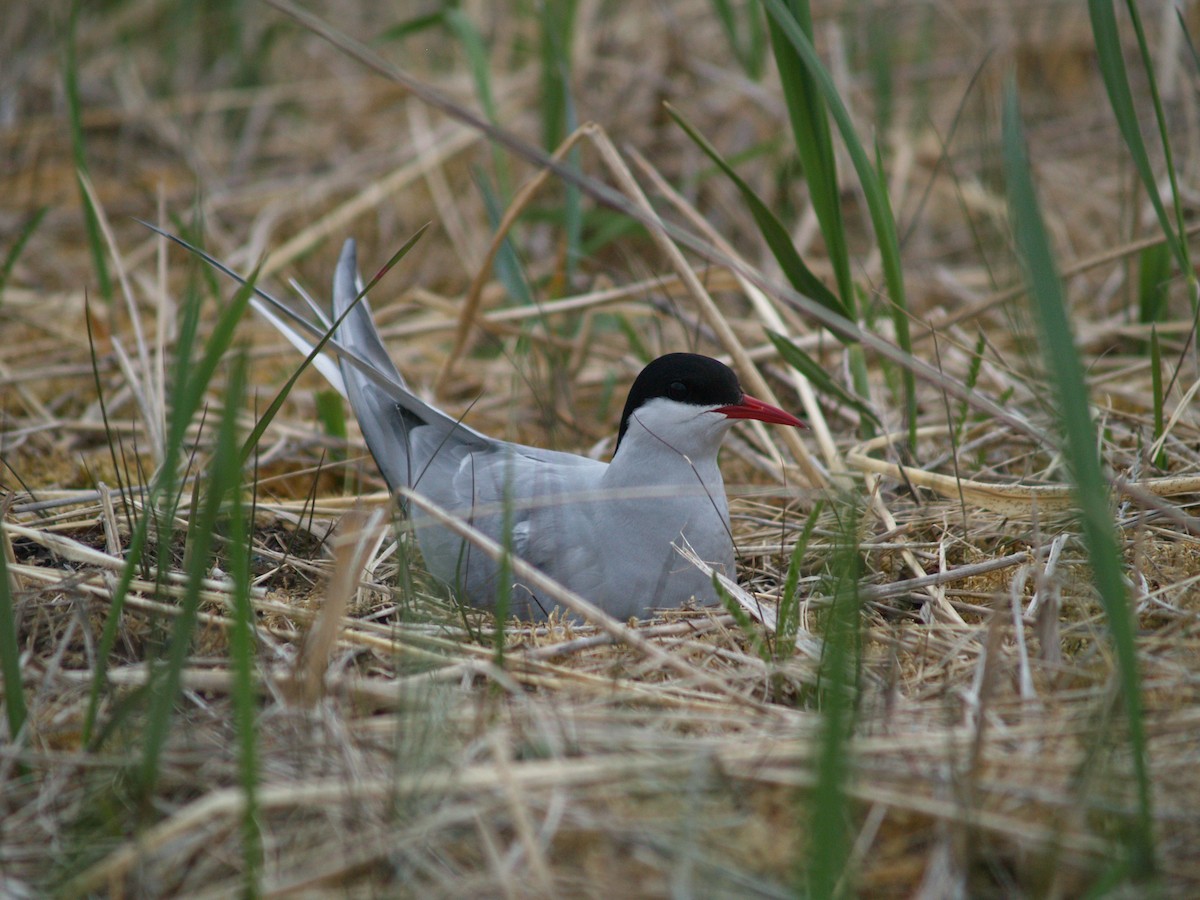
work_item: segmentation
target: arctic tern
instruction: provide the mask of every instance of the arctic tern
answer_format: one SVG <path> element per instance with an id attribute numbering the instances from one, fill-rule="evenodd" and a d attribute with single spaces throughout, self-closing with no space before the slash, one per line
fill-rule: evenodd
<path id="1" fill-rule="evenodd" d="M 374 460 L 392 492 L 408 487 L 458 516 L 616 618 L 644 617 L 656 608 L 677 608 L 693 598 L 702 605 L 717 600 L 710 578 L 682 558 L 673 546 L 685 541 L 717 571 L 734 578 L 734 551 L 726 494 L 716 456 L 724 436 L 739 418 L 803 428 L 802 420 L 744 393 L 733 370 L 713 358 L 691 353 L 672 353 L 651 361 L 633 382 L 622 414 L 612 461 L 607 463 L 570 453 L 536 448 L 489 437 L 414 396 L 390 358 L 378 333 L 357 270 L 355 241 L 346 240 L 333 281 L 333 344 L 340 359 L 338 369 L 325 362 L 322 372 L 346 394 Z M 455 590 L 459 599 L 481 608 L 496 608 L 501 568 L 496 562 L 413 507 L 408 512 L 427 569 Z M 509 585 L 507 613 L 525 619 L 544 620 L 554 603 L 516 580 Z M 256 301 L 257 307 L 299 347 L 313 344 Z"/>

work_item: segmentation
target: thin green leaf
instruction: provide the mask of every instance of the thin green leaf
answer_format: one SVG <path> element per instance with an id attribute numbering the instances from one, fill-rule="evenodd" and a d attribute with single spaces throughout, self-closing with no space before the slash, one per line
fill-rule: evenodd
<path id="1" fill-rule="evenodd" d="M 486 119 L 492 123 L 498 123 L 498 114 L 492 87 L 490 59 L 487 45 L 479 31 L 467 15 L 458 6 L 444 10 L 443 19 L 446 26 L 463 47 L 479 101 Z M 507 160 L 495 145 L 491 156 L 502 196 L 510 196 Z"/>
<path id="2" fill-rule="evenodd" d="M 507 626 L 513 591 L 512 567 L 513 541 L 515 522 L 515 505 L 513 495 L 513 466 L 508 464 L 505 471 L 504 484 L 502 493 L 501 554 L 498 560 L 498 573 L 496 581 L 495 619 L 493 633 L 493 663 L 500 669 L 504 668 Z"/>
<path id="3" fill-rule="evenodd" d="M 460 8 L 450 8 L 443 11 L 442 18 L 446 26 L 454 35 L 463 47 L 479 99 L 484 113 L 490 121 L 495 121 L 497 112 L 491 82 L 489 56 L 486 44 L 475 25 Z"/>
<path id="4" fill-rule="evenodd" d="M 747 4 L 741 7 L 742 16 L 730 0 L 712 0 L 712 5 L 736 59 L 751 79 L 757 80 L 761 78 L 765 62 L 765 49 L 766 35 L 764 25 L 753 5 Z"/>
<path id="5" fill-rule="evenodd" d="M 190 655 L 204 581 L 208 577 L 217 528 L 228 497 L 240 484 L 241 463 L 237 431 L 238 412 L 244 394 L 245 378 L 245 357 L 239 355 L 230 375 L 213 457 L 204 484 L 204 493 L 189 524 L 188 553 L 184 563 L 187 579 L 178 616 L 174 619 L 164 667 L 157 673 L 158 683 L 152 694 L 143 732 L 142 758 L 139 787 L 149 797 L 156 785 L 162 757 L 182 682 L 183 670 Z M 235 553 L 245 553 L 245 547 L 233 549 Z"/>
<path id="6" fill-rule="evenodd" d="M 354 301 L 354 305 L 364 296 L 370 292 L 416 245 L 432 223 L 426 222 L 414 232 L 412 236 L 397 250 L 366 284 Z"/>
<path id="7" fill-rule="evenodd" d="M 1175 11 L 1177 21 L 1185 39 L 1194 67 L 1200 72 L 1200 54 L 1193 40 L 1186 21 L 1184 17 L 1184 8 L 1176 4 Z"/>
<path id="8" fill-rule="evenodd" d="M 828 584 L 831 604 L 826 614 L 820 675 L 821 719 L 817 742 L 816 780 L 808 802 L 809 838 L 804 870 L 806 896 L 828 898 L 852 895 L 852 873 L 848 869 L 852 841 L 848 829 L 850 799 L 845 789 L 850 770 L 850 743 L 856 727 L 855 702 L 861 626 L 858 587 L 861 575 L 861 560 L 858 547 L 858 520 L 857 498 L 844 496 Z"/>
<path id="9" fill-rule="evenodd" d="M 540 4 L 538 9 L 540 80 L 540 106 L 543 148 L 552 153 L 575 126 L 570 86 L 570 50 L 576 10 L 577 0 L 558 0 L 558 2 Z"/>
<path id="10" fill-rule="evenodd" d="M 341 396 L 337 391 L 330 389 L 318 391 L 315 398 L 317 418 L 321 423 L 326 435 L 340 441 L 345 441 L 348 435 L 345 405 Z"/>
<path id="11" fill-rule="evenodd" d="M 822 64 L 811 42 L 811 23 L 808 19 L 807 4 L 797 0 L 790 11 L 780 0 L 763 0 L 775 29 L 794 49 L 796 62 L 788 65 L 791 71 L 801 64 L 813 86 L 806 94 L 815 93 L 823 100 L 838 127 L 859 179 L 872 221 L 891 304 L 891 314 L 898 344 L 907 354 L 912 352 L 905 287 L 894 217 L 886 187 L 858 138 L 851 118 L 828 72 Z M 916 409 L 915 375 L 906 368 L 903 373 L 906 419 L 910 432 L 910 445 L 915 445 Z M 799 10 L 808 25 L 807 33 L 801 28 L 801 21 L 792 10 Z M 842 288 L 842 299 L 848 306 L 853 302 Z M 856 389 L 865 394 L 864 387 L 856 381 Z"/>
<path id="12" fill-rule="evenodd" d="M 3 526 L 0 522 L 0 673 L 4 681 L 4 698 L 8 728 L 9 741 L 15 744 L 27 717 L 27 709 L 23 692 L 23 681 L 21 672 L 16 609 L 7 566 L 6 542 L 3 532 Z"/>
<path id="13" fill-rule="evenodd" d="M 418 15 L 402 21 L 380 32 L 376 39 L 376 43 L 381 43 L 397 41 L 422 32 L 445 24 L 445 13 L 442 9 L 428 14 Z"/>
<path id="14" fill-rule="evenodd" d="M 259 270 L 257 266 L 246 283 L 242 285 L 222 312 L 213 328 L 200 359 L 193 366 L 184 388 L 184 397 L 190 409 L 197 410 L 221 360 L 231 345 L 234 333 L 239 322 L 243 319 L 253 293 Z"/>
<path id="15" fill-rule="evenodd" d="M 543 148 L 551 154 L 578 126 L 578 117 L 571 89 L 572 60 L 571 55 L 577 0 L 560 0 L 539 5 L 540 96 Z M 583 228 L 582 194 L 576 185 L 564 183 L 560 214 L 565 239 L 564 274 L 569 285 L 580 256 Z M 577 170 L 580 164 L 580 153 L 576 146 L 567 156 L 566 163 Z"/>
<path id="16" fill-rule="evenodd" d="M 1150 360 L 1152 384 L 1152 398 L 1154 422 L 1153 438 L 1156 445 L 1164 433 L 1164 394 L 1162 372 L 1161 348 L 1156 327 L 1152 326 L 1150 342 Z M 1160 469 L 1165 469 L 1167 464 L 1165 448 L 1160 448 L 1153 464 Z"/>
<path id="17" fill-rule="evenodd" d="M 778 648 L 777 653 L 791 655 L 795 649 L 795 639 L 799 629 L 800 621 L 799 611 L 800 607 L 798 589 L 801 567 L 813 532 L 824 505 L 824 501 L 817 501 L 807 519 L 801 534 L 795 544 L 790 558 L 782 595 L 779 605 L 777 619 Z"/>
<path id="18" fill-rule="evenodd" d="M 870 74 L 876 112 L 875 119 L 877 133 L 887 134 L 891 127 L 894 109 L 896 58 L 896 44 L 899 37 L 894 28 L 894 19 L 891 9 L 883 5 L 871 5 L 862 10 L 867 20 L 866 26 L 867 62 Z"/>
<path id="19" fill-rule="evenodd" d="M 249 525 L 253 520 L 253 508 L 247 518 L 243 503 L 241 485 L 235 480 L 230 494 L 229 573 L 233 584 L 231 617 L 232 621 L 229 637 L 233 679 L 231 695 L 238 744 L 239 780 L 245 800 L 242 818 L 242 850 L 245 869 L 243 877 L 246 896 L 259 896 L 259 876 L 262 866 L 262 837 L 258 822 L 259 753 L 256 723 L 257 701 L 254 679 L 256 653 L 255 612 L 251 603 L 251 556 L 253 549 Z M 221 465 L 241 467 L 240 455 L 237 459 L 224 459 Z M 231 399 L 237 399 L 231 389 Z"/>
<path id="20" fill-rule="evenodd" d="M 68 17 L 64 73 L 64 84 L 72 149 L 77 175 L 88 173 L 86 147 L 82 122 L 82 102 L 80 97 L 76 34 L 79 12 L 83 5 L 82 0 L 72 0 Z M 99 218 L 81 178 L 77 177 L 88 240 L 96 272 L 99 291 L 106 302 L 111 302 L 113 294 L 113 284 L 108 269 L 106 253 Z"/>
<path id="21" fill-rule="evenodd" d="M 805 376 L 819 392 L 835 398 L 841 403 L 854 409 L 877 428 L 882 427 L 880 420 L 866 403 L 845 389 L 832 378 L 827 369 L 815 361 L 789 339 L 783 335 L 767 330 L 767 334 L 784 361 Z"/>
<path id="22" fill-rule="evenodd" d="M 981 370 L 984 352 L 986 348 L 986 339 L 982 329 L 978 335 L 973 350 L 966 379 L 964 383 L 969 391 L 974 391 Z M 958 423 L 955 430 L 953 444 L 956 448 L 961 442 L 968 419 L 968 404 L 965 399 L 960 401 L 957 415 Z"/>
<path id="23" fill-rule="evenodd" d="M 523 265 L 510 238 L 506 235 L 496 256 L 494 267 L 497 277 L 511 298 L 521 305 L 532 306 L 536 301 Z M 476 170 L 475 179 L 483 198 L 488 216 L 493 228 L 497 227 L 503 215 L 503 209 L 498 194 L 482 171 Z"/>
<path id="24" fill-rule="evenodd" d="M 2 294 L 9 278 L 24 248 L 49 210 L 49 206 L 42 206 L 31 215 L 22 227 L 0 266 L 0 294 Z"/>
<path id="25" fill-rule="evenodd" d="M 1183 273 L 1192 289 L 1191 300 L 1195 309 L 1197 300 L 1195 292 L 1196 274 L 1190 258 L 1190 250 L 1187 238 L 1187 223 L 1183 206 L 1183 200 L 1178 182 L 1166 114 L 1164 110 L 1155 72 L 1156 62 L 1150 51 L 1138 8 L 1134 0 L 1125 0 L 1134 27 L 1144 71 L 1152 102 L 1172 198 L 1178 248 L 1184 253 Z"/>
<path id="26" fill-rule="evenodd" d="M 788 231 L 769 208 L 723 159 L 714 146 L 673 106 L 666 104 L 667 112 L 694 142 L 721 170 L 739 190 L 763 237 L 786 276 L 796 289 L 844 318 L 851 318 L 851 311 L 807 266 L 797 252 Z"/>
<path id="27" fill-rule="evenodd" d="M 1138 302 L 1138 321 L 1143 324 L 1163 322 L 1167 307 L 1167 285 L 1169 281 L 1172 259 L 1170 250 L 1166 243 L 1155 243 L 1145 248 L 1138 256 L 1137 296 Z"/>
<path id="28" fill-rule="evenodd" d="M 1183 271 L 1189 271 L 1187 251 L 1169 218 L 1160 196 L 1147 151 L 1141 132 L 1126 68 L 1112 0 L 1089 0 L 1088 5 L 1100 72 L 1120 131 L 1152 205 L 1172 254 Z M 1152 65 L 1146 68 L 1147 78 L 1153 79 Z"/>
<path id="29" fill-rule="evenodd" d="M 1117 660 L 1117 673 L 1129 730 L 1129 750 L 1132 757 L 1138 802 L 1137 823 L 1130 839 L 1135 873 L 1150 878 L 1156 869 L 1148 758 L 1133 621 L 1126 594 L 1121 553 L 1114 534 L 1108 487 L 1102 472 L 1083 369 L 1067 317 L 1066 300 L 1035 194 L 1014 84 L 1010 81 L 1006 88 L 1003 115 L 1003 147 L 1010 222 L 1039 327 L 1043 355 L 1051 376 L 1061 422 L 1065 454 L 1073 484 L 1079 519 L 1096 587 L 1103 604 Z"/>
<path id="30" fill-rule="evenodd" d="M 613 243 L 625 239 L 631 240 L 645 233 L 645 227 L 640 223 L 623 214 L 602 207 L 588 210 L 584 218 L 584 231 L 580 248 L 581 259 L 595 255 Z"/>
<path id="31" fill-rule="evenodd" d="M 803 59 L 795 50 L 782 25 L 783 20 L 804 32 L 811 43 L 812 21 L 807 0 L 791 0 L 786 7 L 779 3 L 775 11 L 768 5 L 768 28 L 795 143 L 809 190 L 809 195 L 822 232 L 842 303 L 849 312 L 848 319 L 857 320 L 857 310 L 850 267 L 850 256 L 839 191 L 836 161 L 826 107 L 817 80 Z"/>

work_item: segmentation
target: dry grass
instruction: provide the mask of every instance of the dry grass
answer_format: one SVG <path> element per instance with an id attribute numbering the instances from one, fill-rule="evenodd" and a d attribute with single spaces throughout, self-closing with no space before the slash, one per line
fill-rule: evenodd
<path id="1" fill-rule="evenodd" d="M 154 466 L 157 352 L 168 358 L 189 262 L 130 220 L 203 217 L 206 247 L 244 272 L 265 256 L 264 281 L 279 296 L 292 276 L 323 298 L 342 236 L 357 236 L 365 270 L 380 265 L 425 221 L 435 227 L 372 296 L 399 368 L 476 426 L 497 435 L 583 451 L 610 436 L 641 345 L 651 352 L 690 347 L 756 362 L 782 405 L 800 408 L 792 377 L 767 349 L 763 326 L 781 328 L 841 374 L 842 348 L 785 308 L 752 300 L 731 275 L 690 256 L 683 267 L 641 230 L 600 245 L 569 270 L 552 216 L 564 189 L 549 177 L 512 233 L 541 307 L 513 309 L 487 257 L 495 235 L 472 171 L 492 171 L 493 153 L 476 132 L 436 113 L 266 6 L 248 5 L 224 38 L 153 0 L 134 0 L 82 15 L 78 32 L 84 130 L 91 183 L 129 289 L 102 301 L 87 243 L 62 92 L 62 39 L 29 8 L 6 12 L 0 27 L 0 249 L 41 206 L 48 210 L 0 295 L 0 497 L 30 718 L 23 751 L 0 750 L 0 893 L 226 896 L 242 889 L 241 814 L 228 656 L 229 592 L 218 572 L 209 587 L 157 791 L 138 809 L 120 772 L 140 754 L 137 715 L 123 720 L 96 753 L 80 746 L 89 683 L 129 527 L 118 484 L 145 482 Z M 254 523 L 264 894 L 585 896 L 788 895 L 802 885 L 820 714 L 816 681 L 824 604 L 820 588 L 838 532 L 834 503 L 821 516 L 803 567 L 805 653 L 768 664 L 726 612 L 675 611 L 633 629 L 512 624 L 498 665 L 487 616 L 460 613 L 392 540 L 356 541 L 356 493 L 378 505 L 380 481 L 354 430 L 347 448 L 316 420 L 317 376 L 305 375 L 259 446 Z M 806 407 L 818 427 L 804 449 L 747 428 L 724 454 L 745 585 L 770 610 L 821 477 L 849 478 L 864 510 L 859 529 L 863 576 L 861 692 L 849 783 L 853 889 L 865 896 L 1071 896 L 1102 887 L 1134 818 L 1135 798 L 1108 636 L 1080 542 L 1062 511 L 1063 464 L 1050 446 L 971 410 L 954 452 L 945 426 L 964 415 L 936 384 L 922 385 L 922 442 L 901 476 L 895 446 L 860 447 L 852 410 Z M 1200 893 L 1200 623 L 1196 369 L 1184 286 L 1171 284 L 1169 321 L 1160 327 L 1169 384 L 1165 471 L 1154 468 L 1149 360 L 1136 314 L 1138 252 L 1155 232 L 1095 77 L 1086 10 L 1074 3 L 994 5 L 963 2 L 821 9 L 816 32 L 864 135 L 875 118 L 870 21 L 894 38 L 892 129 L 880 134 L 901 233 L 918 356 L 965 381 L 979 333 L 986 341 L 976 390 L 1044 430 L 1053 419 L 1008 240 L 996 143 L 999 82 L 1012 66 L 1019 72 L 1034 158 L 1096 404 L 1137 623 L 1163 893 Z M 823 274 L 822 243 L 799 190 L 781 188 L 787 120 L 772 75 L 755 84 L 740 74 L 707 2 L 612 6 L 583 0 L 572 39 L 577 115 L 600 126 L 580 143 L 582 170 L 631 196 L 622 165 L 663 211 L 719 237 L 769 279 L 777 274 L 736 194 L 661 110 L 669 99 L 729 157 L 755 149 L 740 171 L 783 212 L 794 208 L 798 247 Z M 466 4 L 489 43 L 500 124 L 522 136 L 539 134 L 535 18 L 491 4 Z M 101 719 L 135 695 L 177 612 L 177 583 L 136 582 L 122 619 Z M 471 108 L 475 101 L 461 48 L 443 32 L 380 45 L 386 56 Z M 1186 202 L 1196 207 L 1196 70 L 1162 49 L 1162 72 Z M 240 329 L 261 411 L 297 365 L 294 350 L 249 318 Z M 328 0 L 315 9 L 346 32 L 369 40 L 396 22 L 372 5 Z M 882 282 L 856 187 L 847 177 L 844 194 L 863 289 Z M 899 430 L 896 369 L 871 360 L 874 400 L 887 428 Z M 90 303 L 109 424 L 101 419 L 84 322 Z M 474 293 L 480 307 L 453 358 L 461 313 Z M 537 173 L 509 159 L 514 191 Z M 876 329 L 887 336 L 883 299 L 873 295 Z M 183 547 L 157 549 L 181 573 Z M 212 430 L 190 435 L 203 459 Z M 1174 23 L 1152 21 L 1155 48 Z"/>

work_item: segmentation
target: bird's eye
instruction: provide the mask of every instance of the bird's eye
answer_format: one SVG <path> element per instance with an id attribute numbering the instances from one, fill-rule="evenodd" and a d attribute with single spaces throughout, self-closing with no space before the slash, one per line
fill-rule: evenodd
<path id="1" fill-rule="evenodd" d="M 668 388 L 668 397 L 674 401 L 684 401 L 688 395 L 688 388 L 682 381 L 673 381 Z"/>

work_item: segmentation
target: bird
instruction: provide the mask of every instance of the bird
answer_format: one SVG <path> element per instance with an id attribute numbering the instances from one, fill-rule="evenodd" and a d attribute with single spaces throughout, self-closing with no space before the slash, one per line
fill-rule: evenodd
<path id="1" fill-rule="evenodd" d="M 744 393 L 733 370 L 716 359 L 694 353 L 672 352 L 651 361 L 634 380 L 623 409 L 611 462 L 492 438 L 417 397 L 392 361 L 378 331 L 358 273 L 356 243 L 352 237 L 344 242 L 333 279 L 333 337 L 339 365 L 321 370 L 345 393 L 376 465 L 393 494 L 406 487 L 460 517 L 521 558 L 617 619 L 647 618 L 654 610 L 719 601 L 711 579 L 674 549 L 684 541 L 717 572 L 735 577 L 734 545 L 718 451 L 727 431 L 741 419 L 804 428 L 800 418 Z M 508 569 L 437 522 L 412 503 L 407 511 L 426 569 L 472 607 L 496 610 L 499 597 L 507 607 L 498 611 L 529 621 L 544 621 L 554 608 L 553 600 L 513 577 Z M 299 346 L 313 346 L 276 316 L 267 316 Z"/>

